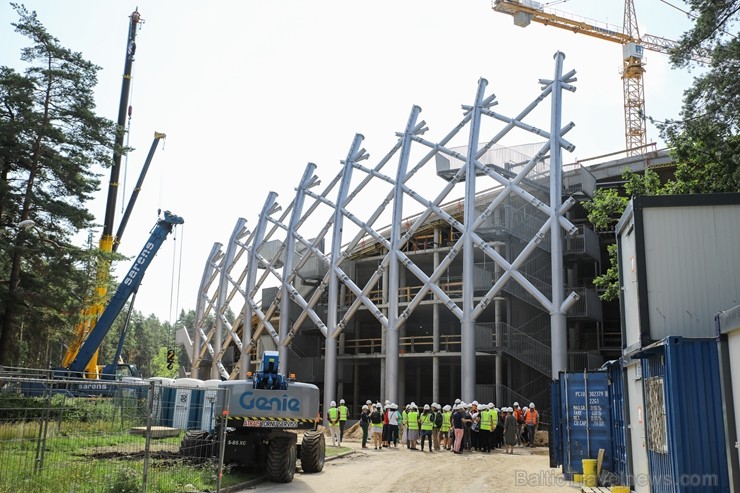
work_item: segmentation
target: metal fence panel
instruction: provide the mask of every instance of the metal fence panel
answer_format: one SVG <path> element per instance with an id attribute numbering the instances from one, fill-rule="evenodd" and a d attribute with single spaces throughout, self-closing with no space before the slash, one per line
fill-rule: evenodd
<path id="1" fill-rule="evenodd" d="M 168 385 L 157 382 L 104 382 L 85 380 L 19 377 L 0 373 L 0 461 L 3 471 L 0 475 L 0 493 L 27 491 L 57 493 L 218 491 L 222 462 L 217 455 L 208 457 L 183 457 L 180 449 L 187 430 L 213 431 L 218 417 L 213 415 L 213 403 L 222 389 L 177 385 L 177 381 Z"/>

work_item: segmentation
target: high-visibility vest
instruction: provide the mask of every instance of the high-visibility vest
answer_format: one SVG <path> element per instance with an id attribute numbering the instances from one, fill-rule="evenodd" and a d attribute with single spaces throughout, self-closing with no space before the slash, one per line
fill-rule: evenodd
<path id="1" fill-rule="evenodd" d="M 348 408 L 344 405 L 342 405 L 338 407 L 339 413 L 339 417 L 340 421 L 346 421 L 348 417 Z"/>
<path id="2" fill-rule="evenodd" d="M 536 425 L 537 423 L 538 418 L 538 414 L 536 410 L 532 409 L 528 409 L 525 413 L 525 421 L 527 425 Z"/>
<path id="3" fill-rule="evenodd" d="M 480 421 L 480 429 L 486 431 L 490 431 L 492 423 L 491 417 L 491 413 L 488 409 L 481 412 Z"/>
<path id="4" fill-rule="evenodd" d="M 441 432 L 445 433 L 449 432 L 451 420 L 452 413 L 450 411 L 446 411 L 444 412 L 443 413 L 443 422 L 441 428 L 440 427 Z"/>
<path id="5" fill-rule="evenodd" d="M 492 411 L 491 409 L 491 415 L 492 429 L 496 428 L 499 422 L 499 413 L 497 410 L 493 409 Z"/>
<path id="6" fill-rule="evenodd" d="M 418 418 L 418 412 L 416 411 L 411 411 L 407 413 L 407 419 L 408 429 L 411 430 L 417 430 L 419 429 Z"/>
<path id="7" fill-rule="evenodd" d="M 328 411 L 329 418 L 330 422 L 330 426 L 338 426 L 338 409 L 335 407 L 331 407 Z"/>
<path id="8" fill-rule="evenodd" d="M 407 415 L 407 411 L 404 409 L 401 414 L 402 418 L 401 424 L 406 425 L 408 424 Z"/>
<path id="9" fill-rule="evenodd" d="M 424 431 L 431 431 L 433 428 L 433 423 L 431 417 L 431 413 L 423 413 L 420 418 L 421 422 L 421 429 Z"/>

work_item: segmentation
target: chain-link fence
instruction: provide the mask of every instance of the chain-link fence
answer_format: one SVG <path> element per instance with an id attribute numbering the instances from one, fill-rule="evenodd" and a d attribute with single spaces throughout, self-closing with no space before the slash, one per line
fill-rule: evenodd
<path id="1" fill-rule="evenodd" d="M 57 493 L 132 492 L 187 492 L 220 491 L 224 457 L 213 443 L 219 443 L 214 430 L 226 430 L 215 410 L 218 393 L 227 391 L 219 388 L 189 385 L 184 381 L 120 381 L 61 379 L 5 372 L 0 375 L 0 493 L 25 491 Z M 226 474 L 223 485 L 238 483 L 249 478 Z M 187 430 L 204 430 L 212 433 L 208 442 L 199 439 L 199 434 Z"/>

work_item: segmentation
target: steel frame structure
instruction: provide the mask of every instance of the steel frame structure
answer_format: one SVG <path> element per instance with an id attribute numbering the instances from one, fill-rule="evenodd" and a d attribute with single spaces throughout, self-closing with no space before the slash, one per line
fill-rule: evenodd
<path id="1" fill-rule="evenodd" d="M 480 78 L 472 105 L 463 105 L 463 118 L 437 143 L 424 138 L 426 123 L 419 119 L 421 108 L 413 105 L 404 131 L 396 133 L 397 142 L 372 168 L 361 163 L 370 157 L 362 146 L 363 135 L 355 135 L 338 174 L 319 192 L 315 164 L 308 163 L 291 202 L 283 211 L 276 202 L 277 194 L 270 191 L 253 232 L 247 229 L 245 219 L 239 218 L 224 253 L 222 244 L 215 243 L 207 261 L 199 290 L 193 343 L 185 332 L 179 339 L 192 346 L 192 376 L 202 377 L 204 361 L 211 360 L 210 378 L 245 378 L 252 365 L 248 353 L 259 345 L 265 331 L 280 351 L 280 371 L 286 374 L 290 359 L 287 349 L 302 326 L 318 329 L 325 338 L 324 409 L 336 396 L 337 368 L 337 340 L 362 306 L 374 317 L 383 334 L 385 355 L 380 385 L 386 399 L 399 402 L 399 331 L 424 298 L 431 294 L 460 321 L 461 345 L 461 399 L 470 401 L 475 391 L 475 321 L 509 281 L 518 283 L 551 314 L 552 378 L 567 368 L 566 312 L 579 297 L 573 292 L 565 297 L 563 265 L 563 233 L 574 234 L 577 229 L 564 215 L 576 201 L 562 198 L 562 149 L 572 151 L 575 147 L 563 137 L 574 125 L 561 123 L 563 91 L 574 91 L 575 69 L 563 74 L 564 53 L 556 52 L 553 79 L 540 79 L 541 91 L 517 116 L 509 117 L 492 110 L 497 103 L 495 95 L 486 95 L 487 80 Z M 477 231 L 511 194 L 522 198 L 548 217 L 517 257 L 510 262 Z M 479 161 L 480 157 L 515 129 L 547 141 L 516 175 L 509 178 Z M 431 273 L 421 269 L 403 249 L 416 232 L 430 220 L 443 222 L 460 235 Z M 517 270 L 550 232 L 552 292 L 544 294 Z M 435 194 L 410 187 L 411 179 L 437 155 L 464 163 Z M 345 263 L 351 255 L 369 243 L 381 246 L 384 253 L 366 283 L 360 286 Z M 499 275 L 484 297 L 475 302 L 472 279 L 476 253 L 495 263 Z M 533 197 L 521 184 L 536 165 L 550 159 L 550 204 Z M 439 280 L 458 256 L 463 269 L 462 304 L 453 299 Z M 374 210 L 353 206 L 357 196 L 370 184 L 382 184 L 389 190 Z M 401 268 L 424 284 L 402 311 L 399 302 L 399 280 Z M 549 130 L 524 122 L 534 109 L 550 97 Z M 481 211 L 475 195 L 483 179 L 501 189 Z M 462 222 L 444 204 L 457 184 L 464 184 L 464 197 L 456 203 L 462 207 Z M 221 360 L 230 344 L 238 350 L 240 358 L 229 373 Z M 459 153 L 449 143 L 467 126 L 467 153 Z M 488 141 L 480 137 L 483 118 L 502 126 Z M 230 324 L 226 315 L 231 301 L 243 303 L 235 321 Z M 374 225 L 392 203 L 390 227 L 379 228 Z M 369 296 L 371 290 L 380 283 L 387 288 L 381 304 Z M 274 298 L 266 308 L 262 301 L 265 287 L 277 287 Z M 404 217 L 404 205 L 410 203 L 424 210 L 411 218 Z M 310 218 L 324 225 L 313 235 L 304 233 Z M 290 321 L 290 304 L 296 305 L 299 315 Z M 397 158 L 395 173 L 385 170 Z M 331 240 L 327 254 L 323 250 L 324 240 Z M 312 272 L 311 283 L 305 283 L 307 270 Z M 340 309 L 340 300 L 353 300 Z"/>

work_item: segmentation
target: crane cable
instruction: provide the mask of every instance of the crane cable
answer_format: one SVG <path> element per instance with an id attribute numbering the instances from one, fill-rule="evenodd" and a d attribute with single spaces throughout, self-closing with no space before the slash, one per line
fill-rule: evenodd
<path id="1" fill-rule="evenodd" d="M 183 256 L 182 254 L 184 241 L 180 241 L 180 246 L 179 257 L 178 255 L 177 232 L 176 229 L 173 233 L 173 259 L 171 277 L 169 315 L 170 324 L 174 327 L 178 320 L 173 321 L 173 302 L 174 304 L 174 316 L 177 317 L 177 311 L 179 308 L 179 303 Z M 179 226 L 183 229 L 181 234 L 184 238 L 184 225 Z"/>
<path id="2" fill-rule="evenodd" d="M 126 206 L 126 189 L 128 169 L 128 162 L 129 154 L 127 150 L 125 154 L 123 176 L 123 184 L 121 198 L 121 214 L 124 213 Z M 128 113 L 128 122 L 126 132 L 126 142 L 125 146 L 128 151 L 129 147 L 131 131 L 132 111 L 132 104 L 129 104 L 127 109 Z M 133 101 L 134 87 L 134 67 L 132 67 L 130 76 L 129 97 L 129 102 Z"/>

